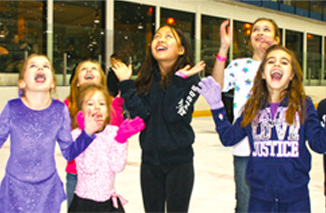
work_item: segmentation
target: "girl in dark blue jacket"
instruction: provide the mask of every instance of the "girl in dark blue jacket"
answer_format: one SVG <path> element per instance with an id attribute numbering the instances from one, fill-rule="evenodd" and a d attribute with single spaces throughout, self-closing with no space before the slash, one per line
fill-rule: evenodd
<path id="1" fill-rule="evenodd" d="M 311 165 L 311 156 L 306 145 L 307 139 L 311 149 L 319 153 L 324 153 L 326 149 L 326 129 L 322 128 L 318 119 L 317 113 L 311 100 L 304 94 L 302 71 L 293 53 L 284 47 L 275 45 L 268 49 L 256 76 L 251 94 L 243 110 L 242 116 L 232 125 L 227 120 L 221 97 L 220 87 L 211 77 L 202 80 L 199 84 L 198 92 L 204 96 L 210 105 L 216 125 L 216 129 L 219 134 L 221 142 L 226 146 L 233 146 L 245 136 L 249 137 L 251 152 L 247 167 L 246 174 L 251 190 L 249 206 L 249 212 L 310 212 L 310 204 L 308 188 L 309 176 Z"/>
<path id="2" fill-rule="evenodd" d="M 181 31 L 171 26 L 162 26 L 155 34 L 151 43 L 148 54 L 136 80 L 130 80 L 132 72 L 131 67 L 119 62 L 115 64 L 113 68 L 120 82 L 119 87 L 121 94 L 125 101 L 125 106 L 130 113 L 131 117 L 140 116 L 144 121 L 146 125 L 145 129 L 140 133 L 140 143 L 142 150 L 141 177 L 141 185 L 145 212 L 187 212 L 192 191 L 194 178 L 193 157 L 193 150 L 192 145 L 194 141 L 194 133 L 190 124 L 192 118 L 193 106 L 198 97 L 195 87 L 200 80 L 197 73 L 203 70 L 205 66 L 204 62 L 200 62 L 196 65 L 194 65 L 193 53 L 188 41 Z"/>

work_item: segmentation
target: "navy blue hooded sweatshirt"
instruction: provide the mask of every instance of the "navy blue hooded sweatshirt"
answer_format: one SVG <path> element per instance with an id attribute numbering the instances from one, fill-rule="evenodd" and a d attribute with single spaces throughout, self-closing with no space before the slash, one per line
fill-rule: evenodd
<path id="1" fill-rule="evenodd" d="M 286 97 L 280 104 L 273 119 L 271 117 L 270 105 L 260 111 L 260 115 L 256 117 L 250 124 L 243 128 L 240 125 L 243 119 L 243 115 L 239 117 L 233 125 L 228 122 L 224 108 L 212 110 L 213 115 L 216 125 L 216 129 L 219 134 L 221 142 L 226 146 L 233 146 L 243 138 L 248 135 L 251 150 L 251 154 L 248 161 L 246 173 L 247 180 L 251 189 L 251 196 L 266 201 L 293 202 L 309 198 L 308 186 L 309 178 L 309 172 L 311 168 L 311 156 L 305 144 L 307 139 L 311 149 L 316 152 L 323 153 L 326 151 L 326 129 L 322 128 L 316 111 L 310 98 L 306 98 L 306 113 L 304 123 L 300 125 L 300 121 L 298 113 L 296 113 L 293 124 L 288 124 L 285 119 L 285 115 L 287 108 L 287 101 Z"/>
<path id="2" fill-rule="evenodd" d="M 146 95 L 137 95 L 135 85 L 133 80 L 127 80 L 120 82 L 119 87 L 121 91 L 121 95 L 125 101 L 125 105 L 132 118 L 138 116 L 142 118 L 146 124 L 145 128 L 140 134 L 140 143 L 142 150 L 142 161 L 148 163 L 155 165 L 174 164 L 190 162 L 193 160 L 193 150 L 192 145 L 194 141 L 194 133 L 190 124 L 192 119 L 193 106 L 198 97 L 198 93 L 194 90 L 200 79 L 198 75 L 184 79 L 174 74 L 165 92 L 160 86 L 161 76 L 158 69 L 154 69 L 155 74 L 153 80 L 149 93 Z"/>

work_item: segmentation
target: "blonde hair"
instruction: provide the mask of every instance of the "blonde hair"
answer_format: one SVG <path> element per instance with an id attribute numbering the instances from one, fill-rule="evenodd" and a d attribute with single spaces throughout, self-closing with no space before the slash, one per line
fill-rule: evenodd
<path id="1" fill-rule="evenodd" d="M 46 55 L 36 54 L 31 54 L 24 63 L 22 69 L 20 70 L 17 84 L 20 91 L 22 91 L 21 96 L 25 96 L 25 90 L 20 88 L 19 83 L 24 80 L 24 77 L 26 72 L 27 66 L 30 60 L 36 57 L 44 57 L 49 63 L 51 67 L 51 70 L 53 78 L 53 83 L 54 87 L 52 89 L 55 93 L 56 89 L 56 78 L 54 69 L 50 60 Z"/>
<path id="2" fill-rule="evenodd" d="M 70 113 L 71 123 L 71 127 L 74 128 L 78 127 L 78 124 L 75 118 L 79 110 L 77 105 L 77 98 L 79 91 L 79 86 L 81 86 L 80 84 L 78 87 L 78 76 L 82 66 L 86 63 L 89 62 L 93 63 L 98 68 L 100 75 L 101 79 L 99 83 L 105 87 L 107 86 L 105 73 L 104 72 L 101 67 L 99 63 L 95 61 L 91 60 L 84 60 L 78 64 L 76 68 L 75 73 L 70 84 L 70 93 L 68 97 L 69 100 L 69 104 L 68 108 Z"/>

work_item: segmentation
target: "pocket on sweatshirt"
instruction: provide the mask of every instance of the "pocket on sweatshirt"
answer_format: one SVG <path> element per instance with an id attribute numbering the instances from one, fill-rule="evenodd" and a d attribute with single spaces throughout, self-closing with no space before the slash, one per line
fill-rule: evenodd
<path id="1" fill-rule="evenodd" d="M 247 178 L 252 185 L 252 186 L 268 188 L 288 188 L 297 178 L 297 176 L 294 168 L 290 162 L 279 161 L 270 163 L 266 161 L 252 163 L 254 164 L 248 168 Z"/>

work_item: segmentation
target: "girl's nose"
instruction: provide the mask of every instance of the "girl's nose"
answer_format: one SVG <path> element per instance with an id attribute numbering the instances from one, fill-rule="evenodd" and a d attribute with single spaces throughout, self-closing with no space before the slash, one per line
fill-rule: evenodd
<path id="1" fill-rule="evenodd" d="M 164 38 L 162 37 L 160 37 L 158 42 L 161 43 L 165 42 L 164 41 Z"/>
<path id="2" fill-rule="evenodd" d="M 275 61 L 274 66 L 280 66 L 280 62 L 279 61 Z"/>

